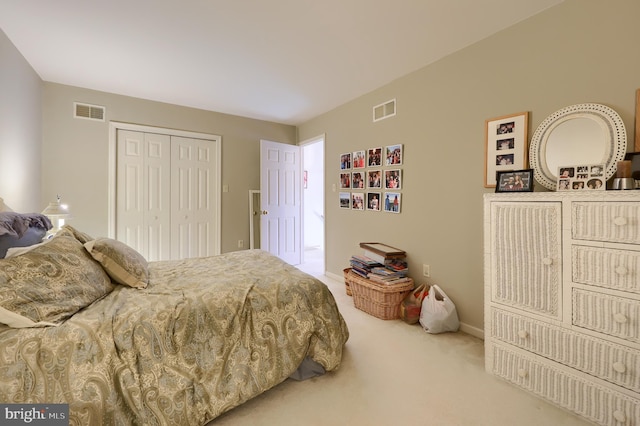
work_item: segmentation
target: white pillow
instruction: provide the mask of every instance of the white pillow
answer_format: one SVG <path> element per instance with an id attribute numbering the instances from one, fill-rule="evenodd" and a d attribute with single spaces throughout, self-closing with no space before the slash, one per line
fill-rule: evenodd
<path id="1" fill-rule="evenodd" d="M 29 246 L 23 247 L 14 247 L 8 248 L 5 257 L 5 259 L 21 255 L 26 253 L 34 249 L 47 243 L 51 239 L 47 239 L 40 243 Z"/>

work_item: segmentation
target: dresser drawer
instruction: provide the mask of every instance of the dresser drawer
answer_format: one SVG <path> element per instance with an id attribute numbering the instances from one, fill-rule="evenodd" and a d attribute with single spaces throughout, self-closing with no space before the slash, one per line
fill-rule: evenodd
<path id="1" fill-rule="evenodd" d="M 573 307 L 572 312 L 572 323 L 577 326 L 624 339 L 631 342 L 640 343 L 640 302 L 632 299 L 623 298 L 574 288 L 572 296 Z"/>
<path id="2" fill-rule="evenodd" d="M 575 245 L 572 248 L 572 282 L 636 293 L 640 293 L 640 251 L 617 250 Z"/>
<path id="3" fill-rule="evenodd" d="M 624 243 L 640 244 L 640 202 L 622 202 L 616 203 L 594 202 L 572 202 L 572 235 L 574 239 Z"/>
<path id="4" fill-rule="evenodd" d="M 540 321 L 497 309 L 493 309 L 491 315 L 491 337 L 495 338 L 539 355 L 636 392 L 640 392 L 640 351 L 574 332 Z"/>
<path id="5" fill-rule="evenodd" d="M 586 418 L 601 425 L 638 425 L 640 421 L 640 401 L 613 390 L 602 387 L 583 378 L 572 374 L 553 363 L 521 354 L 499 345 L 495 345 L 491 348 L 493 353 L 492 373 L 518 386 L 569 410 L 573 411 Z"/>

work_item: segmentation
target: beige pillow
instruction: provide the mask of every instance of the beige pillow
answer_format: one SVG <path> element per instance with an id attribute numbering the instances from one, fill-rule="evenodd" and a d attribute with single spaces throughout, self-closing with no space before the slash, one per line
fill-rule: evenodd
<path id="1" fill-rule="evenodd" d="M 21 255 L 0 260 L 0 322 L 16 328 L 59 324 L 80 310 L 105 296 L 115 288 L 109 277 L 98 263 L 93 260 L 80 243 L 68 231 L 62 230 L 48 242 Z"/>
<path id="2" fill-rule="evenodd" d="M 145 288 L 148 283 L 148 264 L 145 258 L 139 253 L 127 245 L 119 241 L 108 238 L 98 238 L 84 244 L 84 246 L 94 259 L 100 263 L 104 269 L 113 280 L 120 284 L 136 288 Z"/>
<path id="3" fill-rule="evenodd" d="M 71 232 L 76 239 L 83 244 L 84 244 L 94 239 L 94 238 L 87 234 L 83 232 L 78 230 L 67 224 L 66 224 L 61 228 Z"/>

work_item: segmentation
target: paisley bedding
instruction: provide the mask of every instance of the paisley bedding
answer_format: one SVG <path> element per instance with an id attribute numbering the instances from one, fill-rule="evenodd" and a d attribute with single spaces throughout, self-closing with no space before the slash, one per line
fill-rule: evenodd
<path id="1" fill-rule="evenodd" d="M 69 403 L 71 425 L 201 425 L 285 380 L 306 360 L 312 360 L 329 372 L 339 367 L 348 330 L 331 293 L 323 283 L 263 251 L 249 250 L 209 257 L 176 261 L 149 262 L 148 267 L 148 285 L 144 288 L 114 284 L 113 289 L 56 326 L 15 328 L 0 323 L 0 403 Z M 5 264 L 6 260 L 0 260 L 0 274 Z"/>

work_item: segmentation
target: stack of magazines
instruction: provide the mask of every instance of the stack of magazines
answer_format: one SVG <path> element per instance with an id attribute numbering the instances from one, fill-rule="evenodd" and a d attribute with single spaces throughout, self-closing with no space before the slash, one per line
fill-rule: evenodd
<path id="1" fill-rule="evenodd" d="M 411 280 L 407 277 L 408 271 L 408 266 L 405 260 L 406 254 L 404 251 L 379 243 L 361 243 L 360 245 L 364 250 L 364 255 L 353 255 L 350 261 L 353 272 L 374 282 L 388 285 L 404 283 Z"/>
<path id="2" fill-rule="evenodd" d="M 376 261 L 366 256 L 358 255 L 353 255 L 350 260 L 351 267 L 353 272 L 365 278 L 368 278 L 368 276 L 371 272 L 373 268 L 381 267 L 383 265 Z"/>

